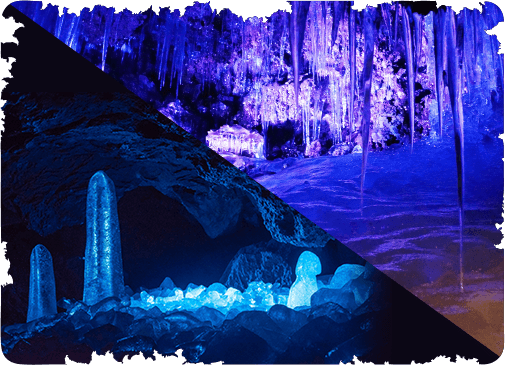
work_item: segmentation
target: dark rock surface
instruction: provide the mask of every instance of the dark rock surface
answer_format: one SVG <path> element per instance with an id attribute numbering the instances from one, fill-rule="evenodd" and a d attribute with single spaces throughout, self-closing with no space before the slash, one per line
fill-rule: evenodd
<path id="1" fill-rule="evenodd" d="M 234 258 L 229 263 L 220 280 L 224 284 L 241 290 L 245 290 L 250 282 L 255 281 L 262 281 L 266 283 L 278 284 L 284 287 L 290 287 L 296 279 L 295 272 L 296 265 L 299 257 L 304 251 L 310 251 L 316 254 L 320 259 L 322 266 L 322 275 L 333 274 L 337 267 L 345 263 L 351 264 L 365 264 L 364 260 L 342 245 L 337 244 L 333 241 L 328 242 L 324 247 L 316 247 L 304 248 L 283 244 L 272 239 L 267 242 L 260 242 L 244 247 L 238 251 Z"/>

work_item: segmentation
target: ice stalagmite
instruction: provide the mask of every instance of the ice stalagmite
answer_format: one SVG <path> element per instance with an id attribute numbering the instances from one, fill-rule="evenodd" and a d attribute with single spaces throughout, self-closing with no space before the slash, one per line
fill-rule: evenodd
<path id="1" fill-rule="evenodd" d="M 87 239 L 85 255 L 84 292 L 83 299 L 86 304 L 92 305 L 105 298 L 113 296 L 118 297 L 124 292 L 124 284 L 120 237 L 115 190 L 113 182 L 102 170 L 93 175 L 88 185 L 86 218 L 87 230 Z"/>
<path id="2" fill-rule="evenodd" d="M 52 258 L 50 253 L 44 246 L 39 244 L 32 251 L 30 261 L 30 275 L 29 300 L 27 318 L 27 322 L 33 321 L 42 317 L 53 315 L 57 313 L 56 304 L 56 296 L 55 283 Z"/>
<path id="3" fill-rule="evenodd" d="M 368 6 L 363 12 L 363 23 L 365 43 L 365 50 L 363 72 L 363 80 L 364 98 L 362 132 L 362 146 L 363 152 L 362 156 L 361 185 L 361 202 L 363 206 L 363 191 L 365 176 L 367 161 L 370 129 L 371 107 L 371 94 L 372 78 L 373 62 L 374 46 L 376 34 L 376 9 Z"/>
<path id="4" fill-rule="evenodd" d="M 311 306 L 311 297 L 318 289 L 316 276 L 321 273 L 322 268 L 321 263 L 317 255 L 309 251 L 305 251 L 300 256 L 298 260 L 295 272 L 297 277 L 295 282 L 290 288 L 287 306 L 290 308 L 294 308 L 300 306 Z"/>
<path id="5" fill-rule="evenodd" d="M 464 121 L 463 114 L 462 91 L 462 77 L 464 33 L 462 18 L 458 18 L 458 25 L 456 22 L 454 11 L 450 10 L 447 14 L 448 18 L 448 24 L 447 35 L 448 40 L 447 44 L 448 66 L 448 82 L 453 118 L 454 131 L 456 155 L 458 182 L 459 213 L 460 229 L 460 287 L 463 291 L 463 257 L 462 253 L 463 237 L 463 223 L 464 201 L 463 197 L 464 191 L 464 144 L 463 125 Z"/>
<path id="6" fill-rule="evenodd" d="M 407 9 L 403 6 L 402 21 L 404 34 L 405 48 L 405 52 L 407 64 L 408 88 L 409 113 L 410 123 L 411 145 L 411 152 L 413 151 L 415 107 L 414 102 L 415 98 L 414 91 L 414 80 L 415 76 L 414 71 L 414 60 L 412 46 L 412 40 L 410 22 L 408 13 Z"/>

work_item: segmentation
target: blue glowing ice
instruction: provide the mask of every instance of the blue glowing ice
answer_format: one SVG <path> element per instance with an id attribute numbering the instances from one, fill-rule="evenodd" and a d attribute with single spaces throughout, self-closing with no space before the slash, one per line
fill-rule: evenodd
<path id="1" fill-rule="evenodd" d="M 334 289 L 338 289 L 342 288 L 345 284 L 351 280 L 358 278 L 364 271 L 365 267 L 361 265 L 345 264 L 338 267 L 334 274 L 328 287 Z"/>
<path id="2" fill-rule="evenodd" d="M 32 251 L 30 261 L 30 276 L 29 299 L 27 318 L 28 322 L 47 316 L 57 314 L 56 303 L 56 296 L 55 283 L 52 258 L 50 253 L 44 246 L 39 244 Z"/>
<path id="3" fill-rule="evenodd" d="M 318 289 L 316 276 L 321 273 L 321 264 L 319 258 L 313 253 L 309 251 L 305 251 L 300 256 L 298 260 L 295 273 L 297 277 L 295 282 L 290 288 L 287 306 L 290 308 L 294 308 L 300 306 L 311 306 L 310 298 Z"/>
<path id="4" fill-rule="evenodd" d="M 86 218 L 87 222 L 87 239 L 85 255 L 85 270 L 83 299 L 86 304 L 92 305 L 105 298 L 113 296 L 118 297 L 124 293 L 124 284 L 120 237 L 115 190 L 113 182 L 102 170 L 93 175 L 89 183 L 88 189 Z"/>

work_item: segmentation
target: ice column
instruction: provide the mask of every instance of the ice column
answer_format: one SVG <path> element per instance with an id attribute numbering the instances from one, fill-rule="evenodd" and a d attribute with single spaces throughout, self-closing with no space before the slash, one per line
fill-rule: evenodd
<path id="1" fill-rule="evenodd" d="M 84 292 L 83 299 L 86 304 L 92 305 L 105 298 L 113 296 L 119 297 L 124 292 L 124 284 L 120 237 L 115 190 L 113 182 L 102 170 L 93 175 L 88 185 L 86 218 L 87 228 L 87 239 L 85 255 Z"/>
<path id="2" fill-rule="evenodd" d="M 56 304 L 56 296 L 55 283 L 52 258 L 50 253 L 44 246 L 39 244 L 32 251 L 30 261 L 30 275 L 29 300 L 27 318 L 27 322 L 33 321 L 42 317 L 53 315 L 57 313 Z"/>
<path id="3" fill-rule="evenodd" d="M 298 260 L 295 273 L 296 273 L 296 280 L 290 289 L 287 306 L 290 308 L 294 308 L 300 306 L 311 306 L 311 297 L 318 289 L 316 276 L 321 273 L 321 264 L 317 255 L 309 251 L 305 251 L 300 256 Z"/>

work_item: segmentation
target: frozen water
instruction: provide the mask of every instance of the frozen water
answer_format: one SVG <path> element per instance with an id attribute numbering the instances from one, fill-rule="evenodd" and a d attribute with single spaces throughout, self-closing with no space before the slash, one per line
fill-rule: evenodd
<path id="1" fill-rule="evenodd" d="M 295 282 L 290 288 L 287 306 L 290 308 L 294 308 L 300 306 L 310 306 L 310 298 L 318 289 L 316 276 L 321 273 L 321 264 L 319 258 L 313 253 L 309 251 L 305 251 L 300 256 L 298 260 L 295 273 L 297 277 Z"/>
<path id="2" fill-rule="evenodd" d="M 124 284 L 120 237 L 115 188 L 113 182 L 102 170 L 93 175 L 88 187 L 86 221 L 87 225 L 87 239 L 85 255 L 84 292 L 83 297 L 84 302 L 90 305 L 94 304 L 107 297 L 120 297 L 124 291 Z"/>
<path id="3" fill-rule="evenodd" d="M 30 261 L 30 276 L 29 299 L 27 318 L 27 322 L 33 321 L 42 317 L 53 315 L 57 313 L 56 304 L 56 292 L 52 258 L 50 253 L 44 246 L 39 244 L 32 251 Z"/>
<path id="4" fill-rule="evenodd" d="M 351 280 L 355 279 L 361 275 L 365 271 L 365 267 L 361 265 L 345 264 L 338 267 L 328 286 L 329 288 L 338 289 L 342 288 L 345 284 Z"/>

